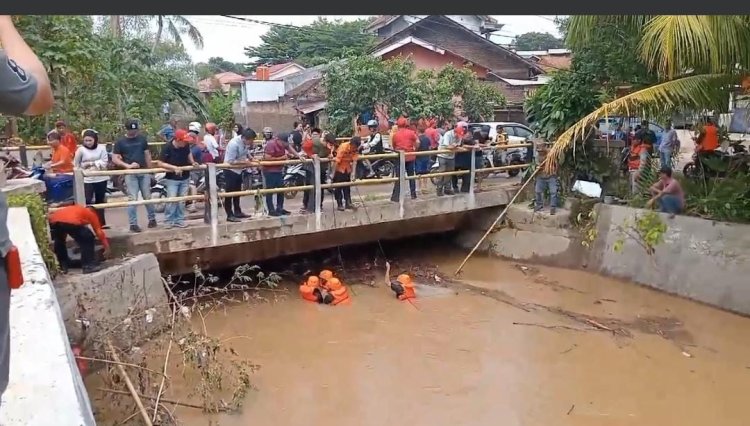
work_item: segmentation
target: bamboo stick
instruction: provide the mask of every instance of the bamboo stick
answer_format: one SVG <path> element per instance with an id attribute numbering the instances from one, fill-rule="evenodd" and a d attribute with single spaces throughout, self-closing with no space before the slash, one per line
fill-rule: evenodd
<path id="1" fill-rule="evenodd" d="M 149 426 L 154 426 L 146 411 L 144 406 L 129 377 L 123 366 L 117 363 L 118 370 L 123 377 L 127 386 L 139 409 L 146 425 Z M 106 342 L 109 349 L 112 353 L 113 360 L 119 363 L 121 362 L 117 353 L 110 339 L 107 338 Z"/>

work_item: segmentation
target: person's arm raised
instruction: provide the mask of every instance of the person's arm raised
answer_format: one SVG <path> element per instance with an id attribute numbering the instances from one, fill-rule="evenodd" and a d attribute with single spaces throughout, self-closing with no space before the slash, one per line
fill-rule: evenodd
<path id="1" fill-rule="evenodd" d="M 0 64 L 0 86 L 0 95 L 3 99 L 0 103 L 5 113 L 12 114 L 41 115 L 51 110 L 54 104 L 54 97 L 47 73 L 43 64 L 17 31 L 9 15 L 0 15 L 0 42 L 6 58 L 2 58 L 6 63 Z M 33 89 L 33 95 L 30 94 Z"/>

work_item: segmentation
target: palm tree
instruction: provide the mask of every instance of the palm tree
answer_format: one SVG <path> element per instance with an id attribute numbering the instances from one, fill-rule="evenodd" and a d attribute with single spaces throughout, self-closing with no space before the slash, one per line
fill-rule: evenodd
<path id="1" fill-rule="evenodd" d="M 152 50 L 155 50 L 161 40 L 163 32 L 165 28 L 170 38 L 174 40 L 177 44 L 182 44 L 182 34 L 186 35 L 195 46 L 200 49 L 203 48 L 203 38 L 200 32 L 188 19 L 181 15 L 156 15 L 157 25 L 157 30 Z"/>
<path id="2" fill-rule="evenodd" d="M 700 109 L 724 109 L 728 103 L 729 94 L 750 72 L 750 15 L 717 16 L 697 15 L 657 15 L 603 16 L 574 16 L 570 18 L 566 41 L 572 47 L 584 47 L 596 27 L 602 25 L 617 25 L 639 35 L 640 61 L 658 75 L 660 82 L 609 102 L 586 116 L 560 135 L 550 151 L 545 169 L 549 172 L 553 172 L 566 151 L 578 140 L 582 139 L 589 128 L 601 118 L 610 115 L 652 114 L 667 113 L 686 108 Z"/>

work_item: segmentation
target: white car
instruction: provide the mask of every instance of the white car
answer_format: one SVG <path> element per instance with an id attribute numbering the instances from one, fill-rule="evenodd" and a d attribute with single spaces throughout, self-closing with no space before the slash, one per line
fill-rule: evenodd
<path id="1" fill-rule="evenodd" d="M 528 127 L 522 124 L 514 122 L 481 122 L 477 123 L 469 123 L 469 129 L 473 131 L 475 127 L 484 126 L 489 126 L 489 134 L 490 140 L 494 140 L 497 133 L 495 128 L 499 125 L 502 125 L 508 137 L 510 144 L 523 143 L 527 141 L 528 139 L 533 137 L 533 131 Z"/>

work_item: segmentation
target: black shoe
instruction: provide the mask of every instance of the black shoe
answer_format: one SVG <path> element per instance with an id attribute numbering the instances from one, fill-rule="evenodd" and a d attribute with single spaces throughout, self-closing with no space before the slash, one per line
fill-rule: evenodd
<path id="1" fill-rule="evenodd" d="M 148 223 L 147 227 L 150 228 L 155 228 L 157 227 L 157 223 L 156 220 L 150 220 Z"/>
<path id="2" fill-rule="evenodd" d="M 250 218 L 251 216 L 242 212 L 239 212 L 234 215 L 235 218 L 242 219 Z"/>
<path id="3" fill-rule="evenodd" d="M 104 269 L 103 265 L 99 264 L 95 264 L 97 265 L 87 265 L 82 267 L 82 273 L 85 274 L 95 273 Z"/>
<path id="4" fill-rule="evenodd" d="M 337 208 L 338 211 L 343 211 L 345 210 L 344 206 L 340 205 L 338 205 Z"/>
<path id="5" fill-rule="evenodd" d="M 397 199 L 391 198 L 390 200 L 391 202 L 395 202 L 396 203 L 400 201 Z"/>
<path id="6" fill-rule="evenodd" d="M 416 194 L 412 194 L 411 197 L 412 201 L 413 200 L 417 199 L 417 195 Z"/>
<path id="7" fill-rule="evenodd" d="M 69 270 L 69 268 L 65 265 L 61 265 L 59 266 L 60 270 L 60 273 L 63 274 L 68 274 Z"/>
<path id="8" fill-rule="evenodd" d="M 454 191 L 448 190 L 447 189 L 444 193 L 445 195 L 449 195 L 450 196 L 455 195 Z"/>
<path id="9" fill-rule="evenodd" d="M 137 225 L 130 225 L 130 228 L 129 228 L 131 232 L 138 233 L 142 232 L 142 229 Z"/>
<path id="10" fill-rule="evenodd" d="M 111 229 L 110 228 L 110 226 L 108 225 L 104 225 L 103 224 L 102 229 L 107 230 Z"/>
<path id="11" fill-rule="evenodd" d="M 276 217 L 280 216 L 280 213 L 277 211 L 271 211 L 267 214 L 269 214 L 269 216 Z"/>
<path id="12" fill-rule="evenodd" d="M 556 208 L 554 207 L 550 207 L 550 215 L 555 215 L 556 213 Z"/>
<path id="13" fill-rule="evenodd" d="M 291 212 L 283 209 L 279 210 L 277 212 L 279 216 L 286 216 L 291 214 Z"/>
<path id="14" fill-rule="evenodd" d="M 241 222 L 241 219 L 239 217 L 235 216 L 228 216 L 227 218 L 227 222 Z"/>
<path id="15" fill-rule="evenodd" d="M 347 204 L 345 207 L 345 209 L 350 210 L 356 210 L 356 208 L 351 204 Z"/>

